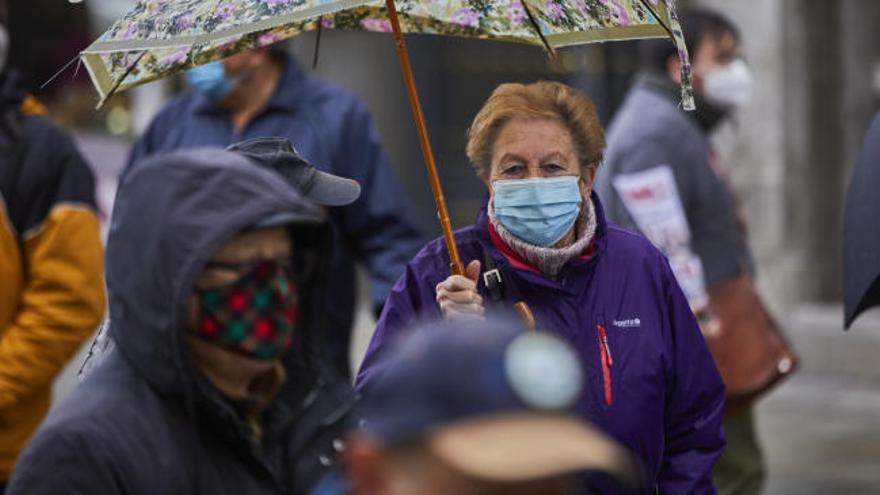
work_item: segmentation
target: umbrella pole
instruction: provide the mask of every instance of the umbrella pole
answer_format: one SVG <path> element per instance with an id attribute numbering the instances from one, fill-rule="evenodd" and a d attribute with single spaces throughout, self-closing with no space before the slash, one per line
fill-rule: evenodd
<path id="1" fill-rule="evenodd" d="M 442 228 L 446 246 L 450 256 L 451 272 L 456 275 L 464 275 L 464 268 L 460 260 L 442 188 L 438 174 L 423 114 L 414 79 L 408 54 L 403 37 L 394 0 L 386 0 L 386 8 L 392 27 L 398 55 L 409 99 L 419 136 L 421 146 L 429 176 L 434 197 L 438 210 L 438 215 Z"/>

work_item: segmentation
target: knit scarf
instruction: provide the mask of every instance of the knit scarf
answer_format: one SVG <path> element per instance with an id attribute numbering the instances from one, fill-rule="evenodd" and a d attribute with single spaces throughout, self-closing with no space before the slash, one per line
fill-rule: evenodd
<path id="1" fill-rule="evenodd" d="M 559 248 L 537 246 L 529 243 L 517 237 L 504 227 L 495 217 L 494 204 L 490 201 L 487 210 L 489 220 L 496 231 L 504 242 L 518 255 L 546 276 L 555 279 L 565 264 L 570 260 L 582 254 L 588 247 L 593 239 L 597 226 L 595 207 L 591 198 L 584 201 L 586 208 L 582 207 L 575 223 L 575 242 L 568 246 Z"/>

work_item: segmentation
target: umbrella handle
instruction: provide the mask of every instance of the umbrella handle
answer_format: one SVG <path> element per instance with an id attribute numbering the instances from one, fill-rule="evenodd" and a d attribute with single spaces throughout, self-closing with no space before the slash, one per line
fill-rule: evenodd
<path id="1" fill-rule="evenodd" d="M 464 275 L 465 271 L 458 252 L 445 200 L 427 130 L 414 79 L 408 54 L 403 37 L 394 0 L 386 0 L 386 8 L 393 31 L 395 43 L 411 107 L 418 132 L 421 147 L 425 160 L 436 205 L 438 209 L 438 215 L 442 228 L 446 246 L 450 256 L 450 267 L 453 275 Z"/>
<path id="2" fill-rule="evenodd" d="M 464 266 L 461 261 L 450 261 L 450 270 L 451 274 L 455 275 L 464 276 L 466 275 Z"/>

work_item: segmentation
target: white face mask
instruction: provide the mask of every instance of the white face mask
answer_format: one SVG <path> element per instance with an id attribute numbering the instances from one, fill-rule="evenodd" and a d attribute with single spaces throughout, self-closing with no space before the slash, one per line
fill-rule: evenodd
<path id="1" fill-rule="evenodd" d="M 741 59 L 735 59 L 727 64 L 714 69 L 705 76 L 703 94 L 704 98 L 710 103 L 725 107 L 740 108 L 745 106 L 750 102 L 754 80 L 748 65 Z"/>
<path id="2" fill-rule="evenodd" d="M 0 73 L 2 73 L 5 68 L 6 63 L 9 49 L 9 38 L 8 33 L 4 25 L 0 24 Z"/>

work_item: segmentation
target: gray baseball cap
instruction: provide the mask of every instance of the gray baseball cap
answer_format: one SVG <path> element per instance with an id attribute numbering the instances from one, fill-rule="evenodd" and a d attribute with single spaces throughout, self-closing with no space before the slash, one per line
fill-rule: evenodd
<path id="1" fill-rule="evenodd" d="M 343 206 L 353 203 L 360 195 L 360 186 L 357 181 L 320 171 L 305 160 L 287 139 L 279 137 L 259 137 L 235 143 L 227 148 L 279 173 L 305 197 L 322 206 Z"/>

